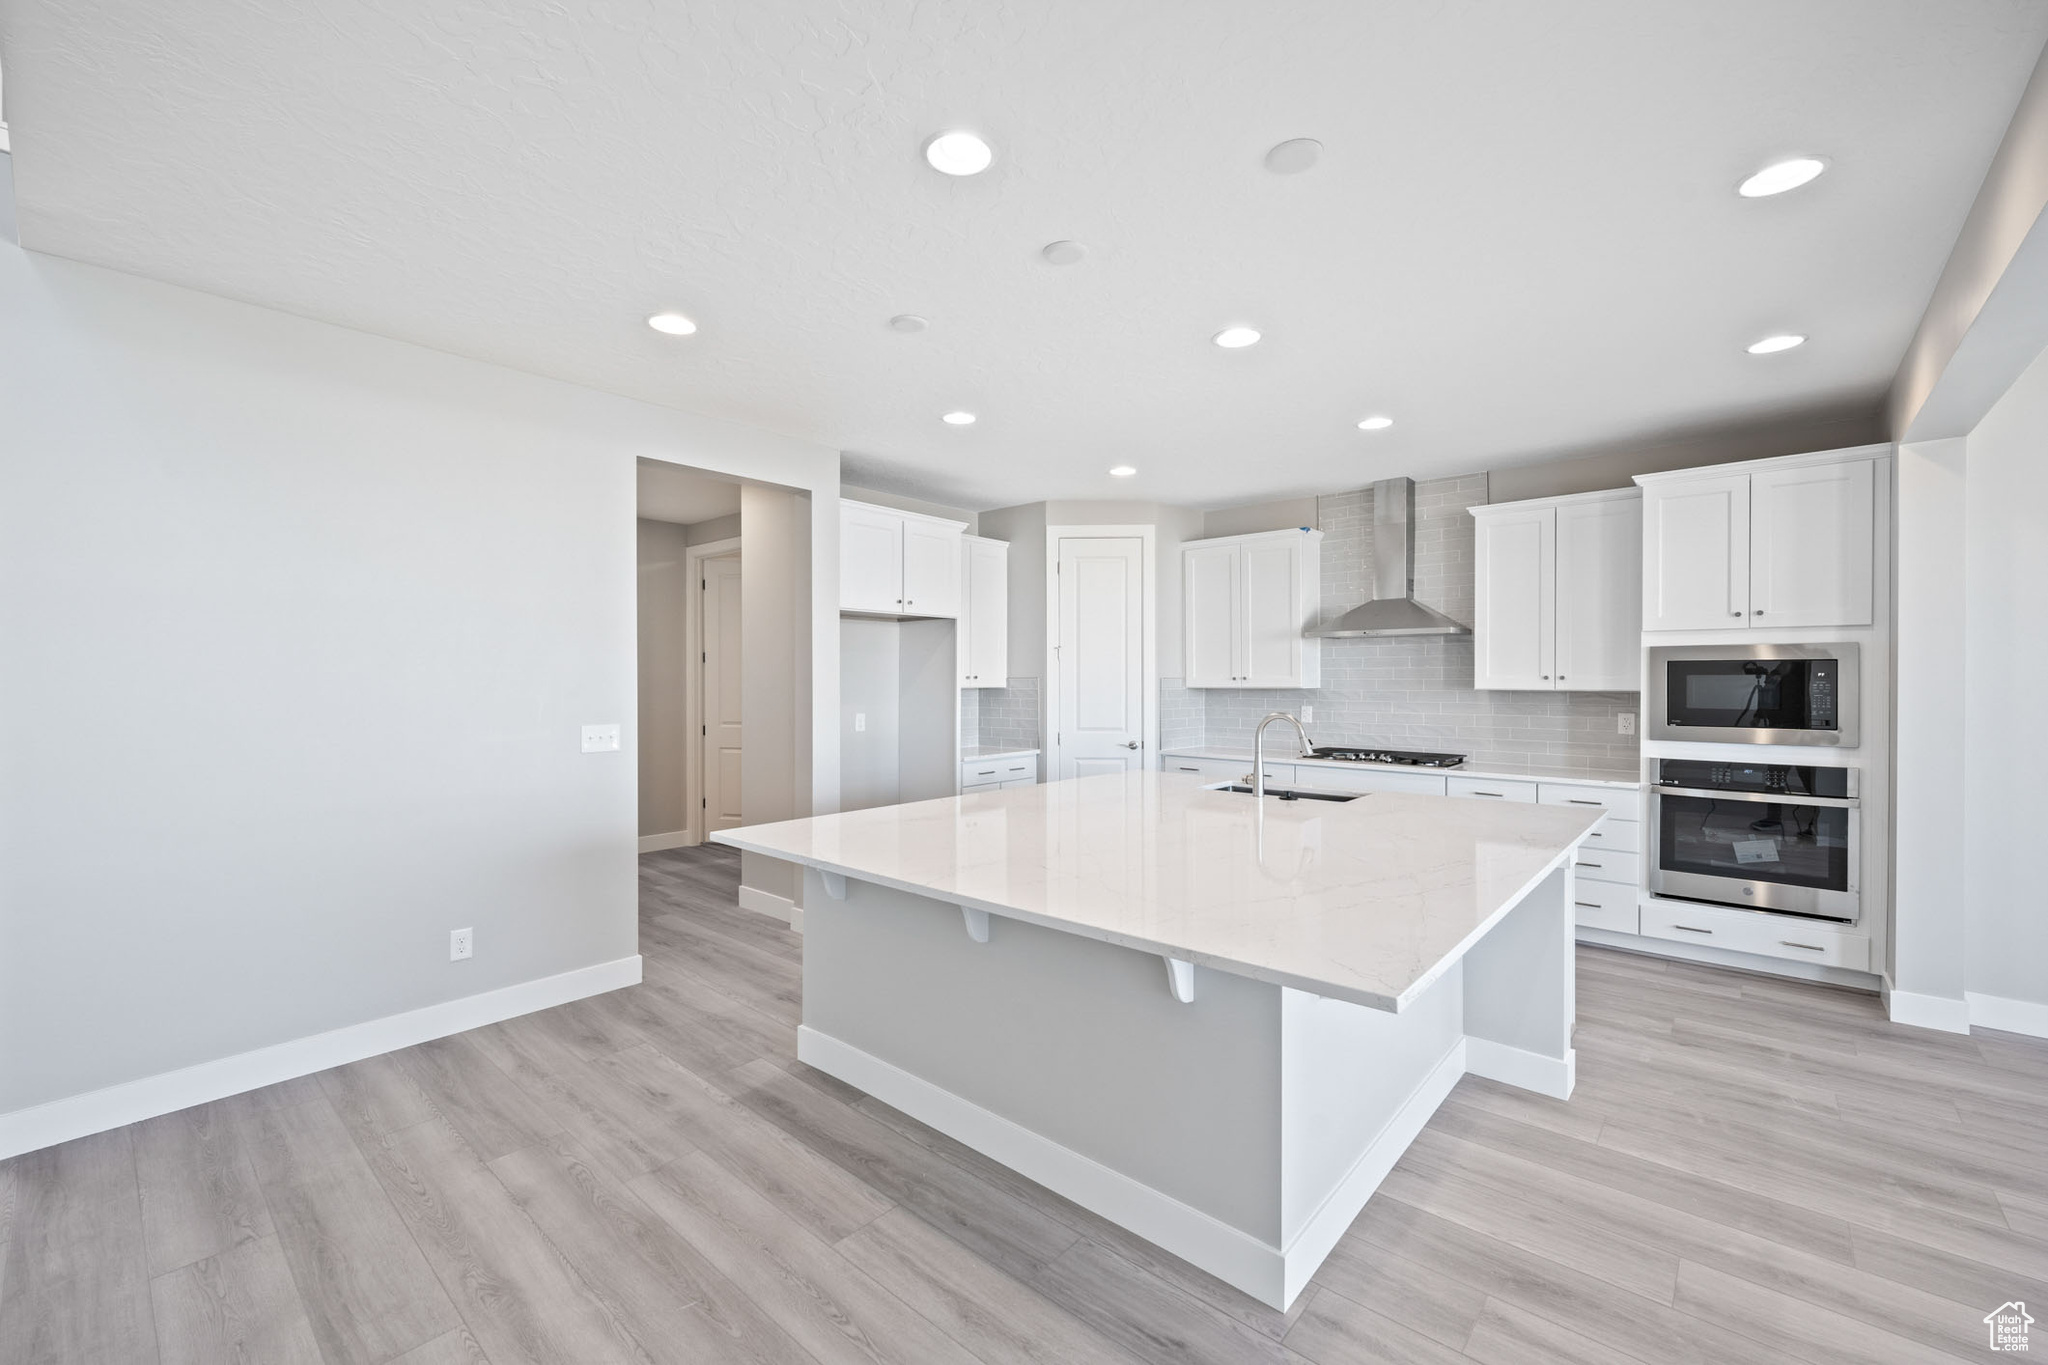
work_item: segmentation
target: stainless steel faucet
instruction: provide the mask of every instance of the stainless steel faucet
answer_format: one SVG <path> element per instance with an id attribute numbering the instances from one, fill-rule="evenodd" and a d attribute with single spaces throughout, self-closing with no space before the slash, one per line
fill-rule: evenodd
<path id="1" fill-rule="evenodd" d="M 1252 783 L 1255 800 L 1262 800 L 1265 793 L 1263 739 L 1266 727 L 1275 721 L 1286 721 L 1294 727 L 1299 739 L 1299 757 L 1308 758 L 1312 756 L 1312 745 L 1299 719 L 1294 714 L 1275 711 L 1264 717 L 1255 731 Z"/>

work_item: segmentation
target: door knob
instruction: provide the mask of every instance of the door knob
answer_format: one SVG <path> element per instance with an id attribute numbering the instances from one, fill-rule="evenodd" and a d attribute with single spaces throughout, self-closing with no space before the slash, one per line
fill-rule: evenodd
<path id="1" fill-rule="evenodd" d="M 1126 742 L 1122 747 L 1132 750 L 1136 750 L 1140 747 L 1140 743 L 1134 740 Z"/>

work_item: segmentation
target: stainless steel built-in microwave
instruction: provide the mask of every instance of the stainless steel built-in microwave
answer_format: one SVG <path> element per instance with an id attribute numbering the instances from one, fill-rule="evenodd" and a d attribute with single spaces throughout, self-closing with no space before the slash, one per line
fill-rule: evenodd
<path id="1" fill-rule="evenodd" d="M 1648 653 L 1646 736 L 1652 739 L 1707 742 L 1854 747 L 1858 745 L 1860 678 L 1858 645 L 1846 643 L 1818 645 L 1719 645 L 1652 648 Z"/>

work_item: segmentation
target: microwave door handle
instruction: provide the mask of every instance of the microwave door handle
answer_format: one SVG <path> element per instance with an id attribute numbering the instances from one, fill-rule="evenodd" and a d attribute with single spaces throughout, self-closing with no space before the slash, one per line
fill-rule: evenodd
<path id="1" fill-rule="evenodd" d="M 1761 803 L 1853 809 L 1860 808 L 1860 799 L 1813 796 L 1795 793 L 1773 793 L 1675 787 L 1657 785 L 1652 787 L 1652 791 L 1660 794 L 1696 797 L 1719 800 L 1734 800 Z"/>

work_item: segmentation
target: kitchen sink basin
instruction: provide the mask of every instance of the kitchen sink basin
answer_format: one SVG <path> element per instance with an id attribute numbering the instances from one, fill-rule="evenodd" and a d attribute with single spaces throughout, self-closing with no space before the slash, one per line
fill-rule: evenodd
<path id="1" fill-rule="evenodd" d="M 1332 802 L 1347 802 L 1357 799 L 1366 793 L 1326 791 L 1268 785 L 1265 792 L 1266 796 L 1286 801 L 1305 800 Z M 1251 795 L 1253 788 L 1248 784 L 1232 784 L 1214 786 L 1209 789 Z"/>

